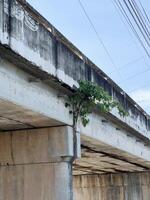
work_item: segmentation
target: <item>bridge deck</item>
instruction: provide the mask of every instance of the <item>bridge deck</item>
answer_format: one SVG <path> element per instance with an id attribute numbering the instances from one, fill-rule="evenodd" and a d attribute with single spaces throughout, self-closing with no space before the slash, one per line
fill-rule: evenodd
<path id="1" fill-rule="evenodd" d="M 106 91 L 120 102 L 128 111 L 130 115 L 126 118 L 122 118 L 114 111 L 104 116 L 99 113 L 92 113 L 90 116 L 90 123 L 85 129 L 79 122 L 78 131 L 81 135 L 82 151 L 82 158 L 74 163 L 74 174 L 91 173 L 95 172 L 99 173 L 123 171 L 137 171 L 148 170 L 150 167 L 150 120 L 148 115 L 103 72 L 97 67 L 65 38 L 50 24 L 42 17 L 28 4 L 18 0 L 9 2 L 0 0 L 0 92 L 0 130 L 3 131 L 44 127 L 66 125 L 72 126 L 72 119 L 69 114 L 68 109 L 64 107 L 65 101 L 65 95 L 72 91 L 73 85 L 77 85 L 78 79 L 90 80 L 104 87 Z M 108 123 L 102 123 L 104 118 Z"/>

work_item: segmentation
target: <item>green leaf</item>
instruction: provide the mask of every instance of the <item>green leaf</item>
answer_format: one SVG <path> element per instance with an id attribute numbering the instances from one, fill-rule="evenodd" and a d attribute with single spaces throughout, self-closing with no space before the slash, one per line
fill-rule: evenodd
<path id="1" fill-rule="evenodd" d="M 128 112 L 124 110 L 123 106 L 117 101 L 112 99 L 112 97 L 101 87 L 92 82 L 88 81 L 84 81 L 83 80 L 79 81 L 79 87 L 76 91 L 76 92 L 69 96 L 65 105 L 66 107 L 70 107 L 73 109 L 68 112 L 71 114 L 73 114 L 74 121 L 77 123 L 79 117 L 80 117 L 82 122 L 83 126 L 85 126 L 89 123 L 89 119 L 87 119 L 87 115 L 92 112 L 95 106 L 98 106 L 101 112 L 107 113 L 108 112 L 112 109 L 116 107 L 118 109 L 118 113 L 122 116 L 124 117 L 128 115 Z"/>

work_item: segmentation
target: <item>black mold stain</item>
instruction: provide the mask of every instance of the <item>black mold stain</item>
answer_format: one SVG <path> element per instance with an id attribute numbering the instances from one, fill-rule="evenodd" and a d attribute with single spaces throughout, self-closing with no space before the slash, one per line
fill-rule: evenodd
<path id="1" fill-rule="evenodd" d="M 96 66 L 75 47 L 63 36 L 57 30 L 29 5 L 26 3 L 21 2 L 17 0 L 8 0 L 8 13 L 4 12 L 4 1 L 1 2 L 3 11 L 3 31 L 8 33 L 10 39 L 12 37 L 24 44 L 29 50 L 37 54 L 37 55 L 50 63 L 55 66 L 56 70 L 59 69 L 76 81 L 81 80 L 88 80 L 93 81 L 102 87 L 111 95 L 118 100 L 125 109 L 130 112 L 130 117 L 135 120 L 135 124 L 137 119 L 140 121 L 140 125 L 147 128 L 147 130 L 150 130 L 150 120 L 148 115 L 137 105 L 135 107 L 135 102 L 126 94 L 122 93 L 122 90 L 103 72 Z M 20 8 L 24 14 L 24 17 L 22 21 L 11 15 L 12 13 L 12 5 Z"/>

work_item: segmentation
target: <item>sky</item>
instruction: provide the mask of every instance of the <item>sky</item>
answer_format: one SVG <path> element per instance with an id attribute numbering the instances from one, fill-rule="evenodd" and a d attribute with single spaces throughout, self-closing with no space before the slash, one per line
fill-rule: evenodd
<path id="1" fill-rule="evenodd" d="M 37 10 L 51 23 L 66 37 L 79 49 L 110 77 L 126 92 L 148 113 L 150 114 L 150 60 L 139 44 L 137 40 L 130 29 L 127 24 L 123 23 L 123 18 L 119 15 L 117 10 L 112 2 L 114 0 L 107 0 L 103 1 L 99 0 L 81 0 L 99 35 L 104 44 L 112 58 L 113 64 L 110 59 L 105 50 L 99 41 L 80 5 L 78 0 L 27 0 L 33 7 Z M 150 18 L 150 0 L 141 0 L 141 1 Z"/>

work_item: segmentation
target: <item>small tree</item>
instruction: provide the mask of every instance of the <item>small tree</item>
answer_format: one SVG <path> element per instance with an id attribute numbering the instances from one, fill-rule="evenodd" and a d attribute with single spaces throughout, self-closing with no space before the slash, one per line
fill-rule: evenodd
<path id="1" fill-rule="evenodd" d="M 79 83 L 79 87 L 76 91 L 76 92 L 69 96 L 68 97 L 66 104 L 67 105 L 65 106 L 70 108 L 69 113 L 73 115 L 73 124 L 74 136 L 76 139 L 76 135 L 77 123 L 79 118 L 79 116 L 84 127 L 85 126 L 89 123 L 88 115 L 92 112 L 96 105 L 102 113 L 107 113 L 116 107 L 117 108 L 120 115 L 124 117 L 125 116 L 129 114 L 124 110 L 124 109 L 119 102 L 115 100 L 101 87 L 92 82 L 88 81 L 80 81 Z M 76 140 L 77 139 L 73 140 L 76 141 Z"/>

